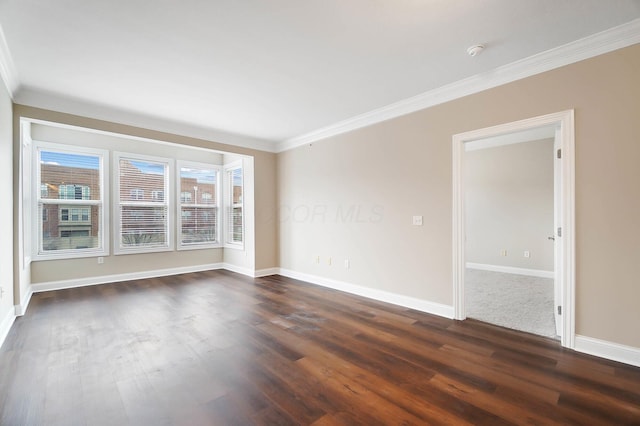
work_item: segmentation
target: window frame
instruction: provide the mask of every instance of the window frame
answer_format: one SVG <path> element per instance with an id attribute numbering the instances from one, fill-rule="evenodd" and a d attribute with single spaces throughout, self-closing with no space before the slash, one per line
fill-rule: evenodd
<path id="1" fill-rule="evenodd" d="M 106 256 L 109 252 L 110 219 L 109 214 L 109 150 L 103 149 L 34 140 L 32 140 L 33 148 L 31 155 L 32 159 L 32 170 L 35 170 L 35 179 L 31 182 L 32 200 L 31 222 L 32 230 L 32 255 L 34 261 L 41 260 L 67 259 Z M 95 200 L 87 199 L 43 198 L 42 184 L 41 155 L 42 151 L 66 154 L 98 157 L 99 170 L 98 170 L 99 198 Z M 47 251 L 43 250 L 44 239 L 43 230 L 43 224 L 49 221 L 50 215 L 44 220 L 43 210 L 45 205 L 52 205 L 63 206 L 69 210 L 69 218 L 71 217 L 70 208 L 80 209 L 89 205 L 90 213 L 93 206 L 98 206 L 98 236 L 99 246 L 94 248 L 80 248 L 55 250 Z M 63 207 L 58 207 L 60 216 Z M 88 219 L 91 225 L 91 212 Z M 64 223 L 72 223 L 70 219 Z"/>
<path id="2" fill-rule="evenodd" d="M 227 164 L 223 166 L 224 174 L 224 218 L 223 230 L 224 240 L 223 247 L 244 250 L 246 237 L 246 220 L 244 196 L 245 188 L 245 177 L 243 161 L 241 159 Z M 235 242 L 229 238 L 233 232 L 233 227 L 231 224 L 232 209 L 236 207 L 241 207 L 242 225 L 242 242 Z M 239 169 L 241 170 L 242 202 L 233 204 L 233 185 L 232 172 Z"/>
<path id="3" fill-rule="evenodd" d="M 119 255 L 136 254 L 160 252 L 174 251 L 174 221 L 171 202 L 172 202 L 171 183 L 174 173 L 174 161 L 170 158 L 125 152 L 113 151 L 113 169 L 114 193 L 112 206 L 113 212 L 113 255 Z M 121 219 L 122 221 L 121 208 L 124 205 L 146 207 L 159 207 L 161 206 L 166 208 L 166 234 L 165 243 L 161 245 L 126 247 L 121 245 Z M 164 185 L 163 189 L 164 193 L 164 200 L 159 200 L 149 201 L 131 200 L 123 203 L 120 198 L 120 185 L 121 181 L 120 172 L 120 159 L 126 159 L 135 161 L 160 163 L 165 165 Z"/>
<path id="4" fill-rule="evenodd" d="M 177 160 L 176 165 L 176 231 L 177 250 L 191 250 L 217 248 L 222 247 L 221 238 L 222 233 L 221 229 L 222 210 L 221 206 L 222 194 L 222 169 L 220 165 L 183 160 Z M 194 207 L 213 208 L 216 215 L 215 242 L 189 243 L 182 243 L 182 219 L 183 221 L 182 209 L 183 205 Z M 213 204 L 206 204 L 202 203 L 198 204 L 196 199 L 194 203 L 187 203 L 183 201 L 181 179 L 181 172 L 183 167 L 206 170 L 215 170 L 216 175 L 215 188 L 215 197 L 212 197 Z M 189 201 L 193 199 L 189 196 Z"/>

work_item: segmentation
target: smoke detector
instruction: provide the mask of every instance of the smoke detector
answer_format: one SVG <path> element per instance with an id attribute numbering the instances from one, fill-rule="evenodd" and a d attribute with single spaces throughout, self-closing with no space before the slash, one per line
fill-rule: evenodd
<path id="1" fill-rule="evenodd" d="M 481 53 L 485 47 L 484 45 L 480 44 L 476 45 L 474 45 L 470 47 L 467 49 L 467 53 L 472 57 L 474 57 Z"/>

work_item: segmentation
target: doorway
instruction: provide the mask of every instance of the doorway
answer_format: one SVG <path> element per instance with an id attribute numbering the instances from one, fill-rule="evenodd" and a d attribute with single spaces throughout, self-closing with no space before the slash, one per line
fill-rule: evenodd
<path id="1" fill-rule="evenodd" d="M 554 150 L 555 126 L 551 125 L 465 143 L 465 287 L 466 315 L 470 318 L 497 325 L 556 339 L 561 333 L 554 320 L 554 194 Z"/>
<path id="2" fill-rule="evenodd" d="M 454 318 L 461 320 L 467 318 L 467 307 L 465 299 L 465 281 L 467 262 L 466 244 L 467 234 L 467 220 L 465 212 L 465 188 L 468 184 L 465 180 L 468 157 L 467 150 L 492 144 L 507 144 L 506 140 L 517 138 L 524 140 L 540 139 L 537 135 L 553 138 L 554 170 L 554 210 L 553 227 L 546 238 L 553 237 L 553 271 L 551 275 L 555 281 L 553 300 L 554 321 L 557 325 L 557 334 L 561 336 L 562 346 L 573 348 L 575 335 L 574 316 L 575 284 L 574 273 L 574 156 L 573 152 L 574 140 L 573 110 L 563 112 L 542 116 L 459 134 L 453 136 L 453 236 L 454 260 L 453 264 Z M 529 250 L 524 249 L 517 255 L 526 258 Z M 503 249 L 499 249 L 499 254 L 503 255 Z"/>

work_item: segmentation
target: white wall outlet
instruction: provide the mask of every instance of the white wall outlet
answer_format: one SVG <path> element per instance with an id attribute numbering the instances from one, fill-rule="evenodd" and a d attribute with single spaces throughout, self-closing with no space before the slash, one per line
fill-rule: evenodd
<path id="1" fill-rule="evenodd" d="M 320 262 L 320 256 L 318 256 L 320 255 L 316 256 L 315 261 L 316 264 L 319 264 Z"/>
<path id="2" fill-rule="evenodd" d="M 530 258 L 530 251 L 526 250 L 528 251 L 524 251 L 524 257 L 526 258 Z"/>
<path id="3" fill-rule="evenodd" d="M 508 250 L 505 249 L 501 250 L 500 255 L 504 257 L 508 256 L 507 255 L 507 251 Z"/>
<path id="4" fill-rule="evenodd" d="M 99 256 L 97 260 L 98 264 L 103 264 L 104 262 L 104 257 L 101 256 L 100 258 Z"/>
<path id="5" fill-rule="evenodd" d="M 344 261 L 344 265 L 345 269 L 349 269 L 350 267 L 350 261 L 351 260 L 347 259 Z"/>
<path id="6" fill-rule="evenodd" d="M 328 256 L 327 263 L 329 266 L 332 265 L 332 259 L 333 258 L 329 257 Z"/>
<path id="7" fill-rule="evenodd" d="M 414 215 L 412 219 L 412 222 L 414 226 L 422 226 L 423 224 L 423 216 L 418 215 Z"/>

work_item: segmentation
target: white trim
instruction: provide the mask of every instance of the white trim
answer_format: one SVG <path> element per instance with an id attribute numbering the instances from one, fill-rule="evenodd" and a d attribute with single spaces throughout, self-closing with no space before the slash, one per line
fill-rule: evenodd
<path id="1" fill-rule="evenodd" d="M 239 266 L 224 262 L 221 266 L 221 268 L 229 271 L 244 275 L 250 277 L 255 277 L 255 271 L 249 268 Z"/>
<path id="2" fill-rule="evenodd" d="M 275 275 L 279 275 L 280 273 L 280 268 L 274 267 L 272 268 L 268 268 L 259 270 L 255 270 L 254 275 L 255 278 L 266 277 L 266 276 Z"/>
<path id="3" fill-rule="evenodd" d="M 0 323 L 0 348 L 1 348 L 14 322 L 16 317 L 10 308 L 7 313 Z"/>
<path id="4" fill-rule="evenodd" d="M 640 18 L 627 23 L 523 59 L 488 71 L 423 93 L 310 132 L 278 143 L 276 152 L 281 152 L 347 132 L 447 102 L 515 81 L 629 46 L 640 43 Z"/>
<path id="5" fill-rule="evenodd" d="M 33 288 L 29 285 L 26 293 L 22 298 L 19 305 L 15 305 L 15 315 L 17 316 L 21 316 L 25 315 L 32 296 L 33 294 Z"/>
<path id="6" fill-rule="evenodd" d="M 180 274 L 222 269 L 224 264 L 218 263 L 209 264 L 181 267 L 144 271 L 129 273 L 99 276 L 66 280 L 54 281 L 31 284 L 32 292 L 37 293 L 47 291 L 96 285 L 135 280 L 176 275 Z"/>
<path id="7" fill-rule="evenodd" d="M 338 290 L 364 297 L 413 309 L 451 319 L 453 318 L 453 307 L 451 306 L 412 297 L 366 287 L 336 280 L 299 272 L 291 270 L 280 268 L 280 275 L 314 284 L 321 286 Z"/>
<path id="8" fill-rule="evenodd" d="M 20 86 L 15 66 L 2 28 L 0 26 L 0 77 L 6 86 L 8 93 L 12 100 L 14 99 L 14 95 L 19 87 Z"/>
<path id="9" fill-rule="evenodd" d="M 554 271 L 550 271 L 506 266 L 466 262 L 466 268 L 473 269 L 497 272 L 543 278 L 554 278 Z"/>
<path id="10" fill-rule="evenodd" d="M 580 335 L 575 335 L 575 350 L 584 353 L 632 365 L 640 368 L 640 348 L 628 346 L 607 341 Z"/>
<path id="11" fill-rule="evenodd" d="M 562 151 L 561 170 L 561 205 L 559 206 L 562 217 L 561 223 L 557 226 L 562 226 L 562 237 L 557 237 L 556 244 L 561 253 L 562 263 L 558 265 L 562 290 L 562 329 L 561 342 L 564 347 L 573 348 L 575 335 L 575 157 L 574 110 L 560 112 L 453 135 L 452 142 L 452 169 L 453 173 L 452 238 L 453 242 L 452 265 L 454 312 L 455 318 L 461 320 L 466 318 L 464 298 L 465 243 L 464 202 L 464 144 L 469 141 L 555 124 L 559 127 L 560 145 Z"/>

